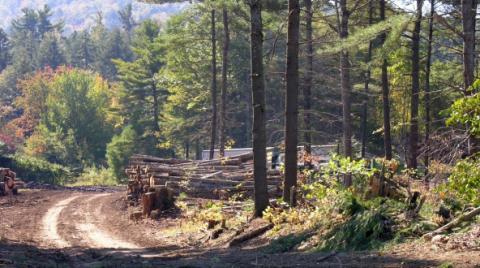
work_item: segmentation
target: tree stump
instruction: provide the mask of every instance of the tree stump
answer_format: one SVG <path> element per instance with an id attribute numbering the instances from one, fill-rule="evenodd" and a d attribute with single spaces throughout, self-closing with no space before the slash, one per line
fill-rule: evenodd
<path id="1" fill-rule="evenodd" d="M 142 198 L 143 211 L 143 215 L 146 217 L 150 216 L 150 214 L 153 209 L 155 202 L 155 193 L 149 192 L 147 193 L 145 193 Z"/>
<path id="2" fill-rule="evenodd" d="M 155 197 L 155 201 L 153 205 L 154 210 L 155 209 L 159 209 L 161 211 L 168 209 L 172 207 L 174 203 L 173 195 L 173 191 L 168 188 L 165 186 L 157 186 L 154 193 Z"/>
<path id="3" fill-rule="evenodd" d="M 142 218 L 143 212 L 141 211 L 135 211 L 130 214 L 130 219 L 136 221 L 140 220 Z"/>

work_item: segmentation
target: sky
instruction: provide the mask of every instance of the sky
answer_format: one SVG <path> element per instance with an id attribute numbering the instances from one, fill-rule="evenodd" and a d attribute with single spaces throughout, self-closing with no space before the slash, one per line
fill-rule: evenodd
<path id="1" fill-rule="evenodd" d="M 23 8 L 41 9 L 46 3 L 51 7 L 53 14 L 53 22 L 57 22 L 63 19 L 65 23 L 65 32 L 69 33 L 75 30 L 81 30 L 87 28 L 93 24 L 96 15 L 100 10 L 103 14 L 105 19 L 104 23 L 109 27 L 119 25 L 120 22 L 116 13 L 131 2 L 133 4 L 134 18 L 138 21 L 150 18 L 160 21 L 164 21 L 171 15 L 176 13 L 185 8 L 187 4 L 180 4 L 182 3 L 156 5 L 140 3 L 133 0 L 0 0 L 0 27 L 7 29 L 13 19 L 21 15 Z"/>

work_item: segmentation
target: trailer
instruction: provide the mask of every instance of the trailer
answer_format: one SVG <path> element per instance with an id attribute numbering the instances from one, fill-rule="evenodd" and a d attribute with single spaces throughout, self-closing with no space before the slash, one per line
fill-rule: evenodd
<path id="1" fill-rule="evenodd" d="M 311 162 L 314 167 L 319 167 L 328 163 L 332 154 L 338 152 L 338 144 L 329 144 L 327 145 L 311 145 L 311 154 L 310 158 Z M 270 169 L 277 169 L 284 164 L 284 160 L 285 158 L 284 154 L 279 147 L 267 147 L 267 167 Z M 225 157 L 233 157 L 244 154 L 253 152 L 253 148 L 235 148 L 231 149 L 225 149 Z M 298 146 L 297 152 L 298 154 L 298 163 L 299 167 L 304 167 L 304 161 L 306 157 L 305 153 L 304 146 Z M 210 150 L 202 150 L 202 160 L 209 160 Z M 213 159 L 218 159 L 220 156 L 219 150 L 215 148 Z"/>

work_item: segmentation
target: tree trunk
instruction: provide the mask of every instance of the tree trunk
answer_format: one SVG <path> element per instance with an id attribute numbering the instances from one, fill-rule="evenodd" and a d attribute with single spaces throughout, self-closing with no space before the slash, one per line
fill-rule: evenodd
<path id="1" fill-rule="evenodd" d="M 185 159 L 189 159 L 190 155 L 190 143 L 187 139 L 185 142 Z"/>
<path id="2" fill-rule="evenodd" d="M 462 0 L 461 3 L 462 14 L 463 34 L 463 65 L 464 89 L 466 94 L 468 95 L 468 88 L 472 85 L 474 81 L 475 63 L 475 31 L 477 3 L 477 0 Z"/>
<path id="3" fill-rule="evenodd" d="M 367 54 L 366 62 L 368 67 L 365 73 L 365 82 L 364 86 L 365 98 L 363 104 L 362 127 L 361 126 L 362 132 L 362 139 L 361 158 L 365 158 L 366 149 L 368 136 L 367 133 L 368 110 L 369 90 L 369 86 L 371 78 L 370 61 L 371 63 L 373 43 L 369 41 L 369 46 Z M 369 25 L 373 25 L 373 1 L 369 1 L 368 6 L 369 4 L 369 10 L 368 17 Z"/>
<path id="4" fill-rule="evenodd" d="M 311 169 L 311 145 L 312 141 L 311 134 L 311 124 L 312 120 L 311 115 L 311 93 L 312 87 L 313 65 L 313 38 L 312 19 L 313 15 L 312 6 L 312 0 L 304 0 L 305 9 L 306 25 L 306 49 L 307 57 L 305 79 L 305 84 L 303 89 L 304 105 L 304 126 L 305 130 L 304 135 L 304 143 L 305 141 L 304 149 L 306 158 L 304 160 L 304 164 L 306 168 Z"/>
<path id="5" fill-rule="evenodd" d="M 266 107 L 266 103 L 263 61 L 263 29 L 261 11 L 261 0 L 250 0 L 251 24 L 251 83 L 252 93 L 253 115 L 253 126 L 252 131 L 254 162 L 254 215 L 259 218 L 268 206 L 267 172 L 266 161 L 266 124 L 265 119 Z"/>
<path id="6" fill-rule="evenodd" d="M 201 160 L 202 158 L 202 153 L 199 140 L 197 139 L 195 142 L 195 159 L 197 160 Z"/>
<path id="7" fill-rule="evenodd" d="M 417 168 L 418 144 L 419 137 L 418 124 L 419 95 L 420 72 L 419 59 L 420 41 L 420 37 L 422 14 L 422 10 L 423 0 L 417 0 L 417 9 L 415 23 L 412 38 L 412 88 L 411 93 L 410 122 L 409 145 L 409 151 L 408 168 L 415 169 Z"/>
<path id="8" fill-rule="evenodd" d="M 298 99 L 299 77 L 298 59 L 299 49 L 299 42 L 300 8 L 298 0 L 289 0 L 288 11 L 289 9 L 287 42 L 286 77 L 285 112 L 286 110 L 285 119 L 285 177 L 283 193 L 283 200 L 288 203 L 290 202 L 290 193 L 291 187 L 296 186 L 297 182 L 297 167 L 298 121 Z"/>
<path id="9" fill-rule="evenodd" d="M 216 59 L 216 37 L 215 14 L 215 10 L 211 10 L 211 30 L 212 52 L 212 67 L 211 65 L 212 73 L 211 93 L 212 109 L 211 127 L 210 148 L 210 153 L 209 158 L 212 159 L 214 158 L 215 143 L 216 139 L 217 123 L 217 82 L 216 78 L 217 74 Z"/>
<path id="10" fill-rule="evenodd" d="M 475 79 L 475 52 L 476 42 L 475 38 L 476 26 L 476 22 L 477 0 L 462 0 L 461 3 L 462 14 L 463 34 L 463 65 L 464 87 L 464 95 L 471 95 L 473 92 L 469 90 L 473 83 Z M 475 137 L 471 136 L 468 141 L 468 155 L 472 155 L 478 151 L 478 141 Z"/>
<path id="11" fill-rule="evenodd" d="M 431 64 L 432 52 L 433 30 L 433 19 L 435 11 L 435 0 L 430 0 L 430 4 L 431 4 L 430 8 L 429 29 L 428 35 L 427 54 L 425 76 L 425 94 L 424 98 L 425 112 L 425 150 L 424 163 L 426 168 L 426 172 L 428 172 L 429 162 L 429 153 L 430 147 L 429 149 L 430 129 L 431 125 L 430 104 L 430 82 Z"/>
<path id="12" fill-rule="evenodd" d="M 383 109 L 383 116 L 384 138 L 384 153 L 387 160 L 392 160 L 392 151 L 391 130 L 390 107 L 389 91 L 388 70 L 388 63 L 387 56 L 385 55 L 382 63 L 381 72 L 382 95 Z M 380 0 L 380 18 L 383 22 L 385 19 L 385 0 Z M 381 41 L 382 45 L 386 42 L 386 33 L 382 33 L 381 37 Z"/>
<path id="13" fill-rule="evenodd" d="M 156 81 L 153 81 L 151 87 L 152 85 L 153 108 L 153 112 L 154 121 L 154 127 L 155 131 L 159 133 L 160 131 L 159 109 L 158 92 L 155 82 Z"/>
<path id="14" fill-rule="evenodd" d="M 227 8 L 224 8 L 223 11 L 224 39 L 223 47 L 222 66 L 222 79 L 221 100 L 220 123 L 220 156 L 223 157 L 225 156 L 226 130 L 226 112 L 227 90 L 227 82 L 228 62 L 229 42 L 230 44 L 229 27 Z"/>
<path id="15" fill-rule="evenodd" d="M 341 89 L 342 102 L 343 112 L 343 138 L 344 156 L 348 158 L 352 158 L 352 133 L 351 110 L 351 95 L 350 72 L 351 65 L 349 59 L 349 52 L 346 50 L 342 50 L 340 54 Z M 339 35 L 340 39 L 346 39 L 348 35 L 349 12 L 347 8 L 347 0 L 340 0 L 340 8 Z M 344 176 L 344 184 L 347 188 L 352 185 L 352 176 L 348 174 Z"/>

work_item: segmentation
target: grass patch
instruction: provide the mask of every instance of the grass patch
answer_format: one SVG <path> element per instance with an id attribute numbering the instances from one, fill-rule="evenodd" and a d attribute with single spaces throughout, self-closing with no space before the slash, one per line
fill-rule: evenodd
<path id="1" fill-rule="evenodd" d="M 92 167 L 84 170 L 84 171 L 74 182 L 69 184 L 69 186 L 114 186 L 119 184 L 115 177 L 109 169 L 103 168 L 98 168 Z"/>

